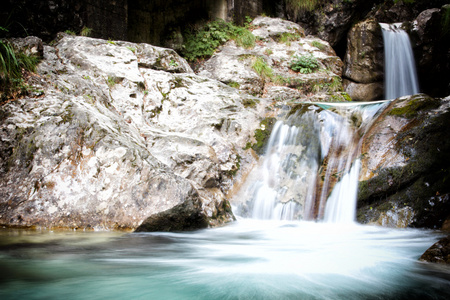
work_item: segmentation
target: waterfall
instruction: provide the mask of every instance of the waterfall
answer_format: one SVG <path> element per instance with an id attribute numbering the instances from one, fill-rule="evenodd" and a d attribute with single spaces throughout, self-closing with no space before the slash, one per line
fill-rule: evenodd
<path id="1" fill-rule="evenodd" d="M 340 104 L 336 103 L 324 103 L 304 104 L 286 119 L 278 121 L 274 126 L 266 149 L 266 153 L 261 162 L 253 171 L 247 180 L 248 184 L 238 196 L 244 203 L 237 209 L 236 213 L 258 219 L 297 220 L 306 220 L 323 219 L 327 222 L 353 222 L 355 218 L 357 189 L 360 165 L 359 156 L 361 137 L 369 126 L 374 116 L 387 101 L 351 103 Z"/>
<path id="2" fill-rule="evenodd" d="M 400 24 L 385 24 L 381 23 L 382 31 L 383 32 L 385 59 L 385 99 L 394 99 L 402 96 L 415 94 L 419 92 L 418 82 L 417 77 L 414 58 L 408 34 L 400 28 Z"/>

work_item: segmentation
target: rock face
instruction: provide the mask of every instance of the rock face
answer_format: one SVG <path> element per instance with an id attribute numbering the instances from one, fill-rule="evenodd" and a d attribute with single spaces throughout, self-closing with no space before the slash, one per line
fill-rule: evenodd
<path id="1" fill-rule="evenodd" d="M 248 49 L 237 47 L 233 40 L 222 46 L 217 53 L 203 65 L 197 74 L 207 77 L 216 79 L 231 86 L 235 86 L 244 91 L 266 98 L 273 98 L 277 100 L 324 101 L 345 101 L 349 98 L 343 93 L 341 80 L 343 63 L 326 41 L 311 37 L 305 37 L 303 29 L 295 23 L 275 18 L 257 17 L 252 23 L 253 33 L 257 40 L 255 47 Z M 312 57 L 319 64 L 311 73 L 294 72 L 289 66 L 299 57 Z"/>
<path id="2" fill-rule="evenodd" d="M 366 101 L 383 99 L 384 93 L 383 83 L 384 73 L 384 50 L 381 28 L 376 19 L 368 19 L 353 26 L 348 35 L 348 44 L 344 64 L 344 78 L 346 78 L 345 84 L 346 92 L 351 96 L 353 100 L 359 100 Z"/>
<path id="3" fill-rule="evenodd" d="M 253 138 L 253 132 L 259 125 L 258 115 L 264 102 L 219 82 L 195 75 L 187 63 L 172 50 L 146 45 L 70 36 L 63 36 L 53 47 L 45 46 L 44 57 L 33 80 L 35 89 L 41 89 L 41 97 L 20 99 L 0 106 L 0 224 L 16 226 L 70 227 L 77 228 L 163 230 L 187 230 L 222 224 L 234 219 L 225 195 L 239 177 L 240 167 L 252 162 L 251 150 L 243 150 L 247 142 Z M 252 102 L 251 108 L 244 104 Z"/>
<path id="4" fill-rule="evenodd" d="M 450 265 L 450 236 L 447 236 L 437 242 L 426 251 L 420 258 L 421 262 L 422 261 L 432 262 L 437 263 Z"/>
<path id="5" fill-rule="evenodd" d="M 358 199 L 358 221 L 362 223 L 375 223 L 386 226 L 395 227 L 405 227 L 410 226 L 417 227 L 442 228 L 445 221 L 450 218 L 450 191 L 448 183 L 450 167 L 449 153 L 450 149 L 450 138 L 448 130 L 450 123 L 450 97 L 442 100 L 431 98 L 422 94 L 414 96 L 401 98 L 393 101 L 390 105 L 378 118 L 371 129 L 365 136 L 362 146 L 362 163 Z"/>
<path id="6" fill-rule="evenodd" d="M 355 22 L 362 19 L 370 10 L 376 1 L 359 0 L 349 1 L 334 0 L 319 2 L 317 8 L 310 11 L 305 10 L 303 11 L 295 9 L 296 5 L 291 6 L 287 5 L 286 11 L 288 19 L 298 22 L 301 26 L 305 28 L 307 34 L 315 35 L 331 44 L 334 47 L 340 47 L 345 46 L 344 42 L 348 31 Z"/>
<path id="7" fill-rule="evenodd" d="M 450 74 L 448 71 L 450 68 L 450 58 L 448 53 L 450 52 L 450 17 L 450 3 L 439 8 L 434 8 L 425 10 L 418 15 L 415 19 L 410 22 L 409 31 L 416 59 L 417 67 L 420 78 L 421 89 L 434 96 L 438 97 L 442 97 L 450 94 Z"/>

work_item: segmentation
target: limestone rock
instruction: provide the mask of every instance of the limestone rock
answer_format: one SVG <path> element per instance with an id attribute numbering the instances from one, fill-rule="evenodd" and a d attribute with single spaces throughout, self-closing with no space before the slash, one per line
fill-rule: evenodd
<path id="1" fill-rule="evenodd" d="M 43 43 L 41 39 L 37 37 L 33 36 L 29 36 L 25 38 L 18 38 L 8 39 L 8 40 L 13 46 L 16 51 L 21 52 L 22 52 L 27 55 L 33 55 L 38 57 L 41 58 L 43 57 Z"/>
<path id="2" fill-rule="evenodd" d="M 368 101 L 380 99 L 384 98 L 384 86 L 382 82 L 364 83 L 358 83 L 348 80 L 344 80 L 344 89 L 354 101 Z"/>
<path id="3" fill-rule="evenodd" d="M 446 181 L 449 175 L 450 163 L 448 154 L 450 150 L 450 141 L 447 128 L 450 124 L 450 97 L 442 100 L 432 98 L 425 95 L 417 95 L 397 99 L 390 103 L 389 107 L 374 121 L 374 125 L 364 137 L 362 147 L 362 166 L 360 176 L 358 200 L 358 220 L 363 223 L 375 222 L 379 224 L 403 227 L 409 226 L 435 228 L 441 228 L 444 222 L 450 215 L 449 186 Z"/>
<path id="4" fill-rule="evenodd" d="M 188 230 L 220 225 L 233 219 L 226 195 L 240 177 L 240 169 L 255 161 L 249 150 L 243 150 L 247 142 L 253 138 L 253 132 L 259 125 L 258 115 L 265 105 L 264 101 L 242 93 L 217 81 L 195 75 L 185 61 L 173 51 L 148 45 L 71 36 L 64 36 L 55 45 L 44 47 L 44 58 L 38 67 L 38 74 L 42 79 L 33 87 L 43 90 L 44 95 L 38 98 L 29 97 L 10 102 L 0 107 L 0 221 L 1 225 L 109 229 L 135 229 L 144 224 L 157 223 L 153 230 Z M 252 107 L 245 106 L 249 102 L 253 103 Z"/>
<path id="5" fill-rule="evenodd" d="M 342 92 L 342 83 L 340 78 L 342 74 L 343 63 L 327 42 L 313 37 L 305 37 L 303 29 L 297 24 L 283 20 L 265 17 L 258 17 L 252 22 L 253 32 L 257 39 L 255 47 L 251 49 L 238 48 L 233 41 L 227 43 L 218 50 L 200 69 L 198 74 L 205 77 L 216 79 L 231 86 L 237 87 L 241 90 L 252 94 L 267 97 L 267 91 L 273 86 L 289 88 L 301 92 L 303 101 L 307 101 L 312 94 L 322 94 L 324 101 L 330 101 L 343 100 L 338 92 Z M 303 56 L 312 57 L 318 61 L 318 68 L 308 74 L 291 71 L 290 66 L 295 59 Z"/>

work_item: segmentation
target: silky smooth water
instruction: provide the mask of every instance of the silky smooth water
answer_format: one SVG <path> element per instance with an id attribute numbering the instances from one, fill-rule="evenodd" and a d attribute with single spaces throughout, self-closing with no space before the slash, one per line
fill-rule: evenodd
<path id="1" fill-rule="evenodd" d="M 401 230 L 351 224 L 343 225 L 308 222 L 293 222 L 253 220 L 243 219 L 225 227 L 184 233 L 122 233 L 23 231 L 4 230 L 0 232 L 0 299 L 277 299 L 450 299 L 450 269 L 416 261 L 421 254 L 439 238 L 439 234 L 425 230 Z"/>
<path id="2" fill-rule="evenodd" d="M 375 115 L 387 105 L 390 101 L 379 101 L 371 103 L 364 102 L 340 103 L 305 103 L 286 119 L 277 121 L 272 130 L 265 153 L 260 160 L 260 164 L 253 169 L 239 192 L 232 201 L 237 207 L 235 213 L 241 216 L 259 219 L 292 220 L 310 220 L 317 219 L 332 222 L 343 222 L 350 223 L 355 221 L 357 192 L 360 163 L 358 157 L 360 153 L 361 138 L 372 123 Z"/>
<path id="3" fill-rule="evenodd" d="M 407 33 L 401 27 L 401 23 L 390 24 L 380 23 L 382 28 L 384 44 L 385 64 L 385 99 L 394 99 L 403 96 L 417 94 L 419 91 L 419 87 L 414 57 L 409 37 Z"/>

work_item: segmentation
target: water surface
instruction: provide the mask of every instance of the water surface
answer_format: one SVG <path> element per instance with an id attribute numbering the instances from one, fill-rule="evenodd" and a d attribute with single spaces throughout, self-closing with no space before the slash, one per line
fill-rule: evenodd
<path id="1" fill-rule="evenodd" d="M 184 233 L 140 233 L 70 232 L 0 230 L 0 299 L 450 299 L 450 269 L 416 261 L 421 254 L 441 236 L 437 232 L 425 230 L 401 230 L 351 224 L 344 225 L 308 222 L 261 221 L 243 219 L 225 227 Z"/>

